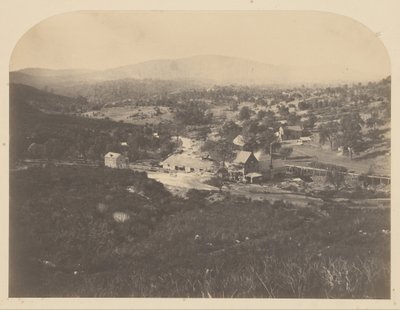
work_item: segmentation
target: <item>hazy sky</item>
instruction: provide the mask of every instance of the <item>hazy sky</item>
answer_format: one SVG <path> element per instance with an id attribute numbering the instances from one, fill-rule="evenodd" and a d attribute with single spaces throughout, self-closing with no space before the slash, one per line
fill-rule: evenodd
<path id="1" fill-rule="evenodd" d="M 10 65 L 11 71 L 27 67 L 102 69 L 126 65 L 159 58 L 177 58 L 205 54 L 214 54 L 240 57 L 259 61 L 269 64 L 280 64 L 302 66 L 343 66 L 373 76 L 384 76 L 390 73 L 390 63 L 384 47 L 375 34 L 360 24 L 348 18 L 326 13 L 310 12 L 180 12 L 95 11 L 69 13 L 52 17 L 41 22 L 29 30 L 20 40 L 14 50 Z"/>

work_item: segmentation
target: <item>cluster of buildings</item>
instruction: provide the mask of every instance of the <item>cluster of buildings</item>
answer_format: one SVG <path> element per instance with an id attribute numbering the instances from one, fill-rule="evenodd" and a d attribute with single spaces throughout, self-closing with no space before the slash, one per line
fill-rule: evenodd
<path id="1" fill-rule="evenodd" d="M 234 160 L 227 162 L 218 162 L 211 159 L 207 156 L 201 157 L 192 157 L 185 154 L 173 154 L 160 163 L 164 171 L 180 171 L 188 173 L 210 173 L 215 174 L 225 179 L 228 179 L 234 181 L 241 181 L 253 183 L 259 181 L 265 177 L 270 175 L 271 171 L 271 163 L 270 156 L 261 151 L 256 153 L 245 151 L 238 151 Z M 284 167 L 283 161 L 279 159 L 274 159 L 273 166 L 275 172 Z"/>
<path id="2" fill-rule="evenodd" d="M 253 183 L 258 182 L 265 177 L 270 175 L 271 171 L 271 163 L 270 156 L 262 152 L 255 153 L 246 151 L 239 151 L 233 161 L 220 163 L 211 159 L 207 156 L 201 157 L 193 157 L 183 153 L 176 153 L 171 155 L 159 164 L 165 172 L 172 172 L 201 173 L 206 173 L 215 174 L 225 179 L 236 181 L 240 181 Z M 104 156 L 104 161 L 106 167 L 121 169 L 125 169 L 129 168 L 129 162 L 127 157 L 119 153 L 109 152 Z M 280 168 L 285 167 L 281 159 L 273 159 L 274 171 L 279 171 Z"/>
<path id="3" fill-rule="evenodd" d="M 284 166 L 284 162 L 280 159 L 274 159 L 272 164 L 271 156 L 263 151 L 253 152 L 243 150 L 244 140 L 241 134 L 234 139 L 233 143 L 243 149 L 238 151 L 235 158 L 228 162 L 219 162 L 211 158 L 208 154 L 196 155 L 191 153 L 181 152 L 172 154 L 160 163 L 160 167 L 166 172 L 175 172 L 196 173 L 201 174 L 205 173 L 214 174 L 231 181 L 255 183 L 270 177 L 273 173 L 279 172 Z M 106 167 L 122 169 L 129 169 L 129 161 L 126 153 L 122 154 L 114 152 L 108 152 L 104 158 L 104 163 Z M 278 133 L 281 142 L 284 134 L 282 128 Z"/>

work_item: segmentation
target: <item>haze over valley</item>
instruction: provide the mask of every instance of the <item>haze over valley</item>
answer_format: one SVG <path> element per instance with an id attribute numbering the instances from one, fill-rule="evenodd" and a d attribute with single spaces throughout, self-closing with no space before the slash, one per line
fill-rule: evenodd
<path id="1" fill-rule="evenodd" d="M 303 84 L 331 84 L 358 82 L 377 80 L 386 76 L 375 76 L 346 68 L 346 66 L 336 66 L 330 65 L 309 67 L 305 66 L 275 65 L 234 57 L 211 55 L 200 55 L 191 57 L 175 59 L 160 59 L 104 70 L 62 70 L 39 68 L 29 68 L 11 72 L 10 79 L 12 83 L 20 83 L 38 87 L 49 86 L 54 86 L 60 83 L 78 83 L 82 82 L 93 83 L 101 81 L 128 79 L 145 79 L 183 81 L 191 83 L 211 86 L 235 84 L 240 85 L 289 86 Z"/>

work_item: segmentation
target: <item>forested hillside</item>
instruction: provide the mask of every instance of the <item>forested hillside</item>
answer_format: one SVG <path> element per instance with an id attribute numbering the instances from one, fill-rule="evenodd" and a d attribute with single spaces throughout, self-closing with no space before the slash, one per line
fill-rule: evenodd
<path id="1" fill-rule="evenodd" d="M 161 126 L 141 126 L 116 122 L 108 120 L 94 120 L 76 116 L 57 114 L 45 114 L 37 108 L 36 100 L 51 106 L 62 100 L 64 105 L 73 104 L 72 99 L 39 91 L 31 87 L 12 84 L 10 88 L 10 151 L 12 162 L 25 158 L 62 159 L 80 159 L 101 160 L 105 153 L 109 151 L 117 152 L 122 151 L 121 142 L 128 142 L 128 155 L 132 160 L 144 157 L 165 155 L 171 152 L 174 144 L 170 141 L 170 132 Z M 157 138 L 152 134 L 157 131 Z"/>

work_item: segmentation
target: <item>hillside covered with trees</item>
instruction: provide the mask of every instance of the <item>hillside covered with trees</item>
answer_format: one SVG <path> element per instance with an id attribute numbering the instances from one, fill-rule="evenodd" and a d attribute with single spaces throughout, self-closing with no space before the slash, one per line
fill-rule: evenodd
<path id="1" fill-rule="evenodd" d="M 70 99 L 42 92 L 30 87 L 18 85 L 10 85 L 10 131 L 11 139 L 10 152 L 12 161 L 27 158 L 52 159 L 75 159 L 102 160 L 104 154 L 110 151 L 119 152 L 124 151 L 120 142 L 127 142 L 128 146 L 127 151 L 131 160 L 139 159 L 145 157 L 156 157 L 168 155 L 174 148 L 168 126 L 158 125 L 151 126 L 127 124 L 106 120 L 95 120 L 76 116 L 59 114 L 46 114 L 39 110 L 37 104 L 33 103 L 31 97 L 52 106 L 60 98 L 66 101 L 62 104 L 74 104 Z"/>

